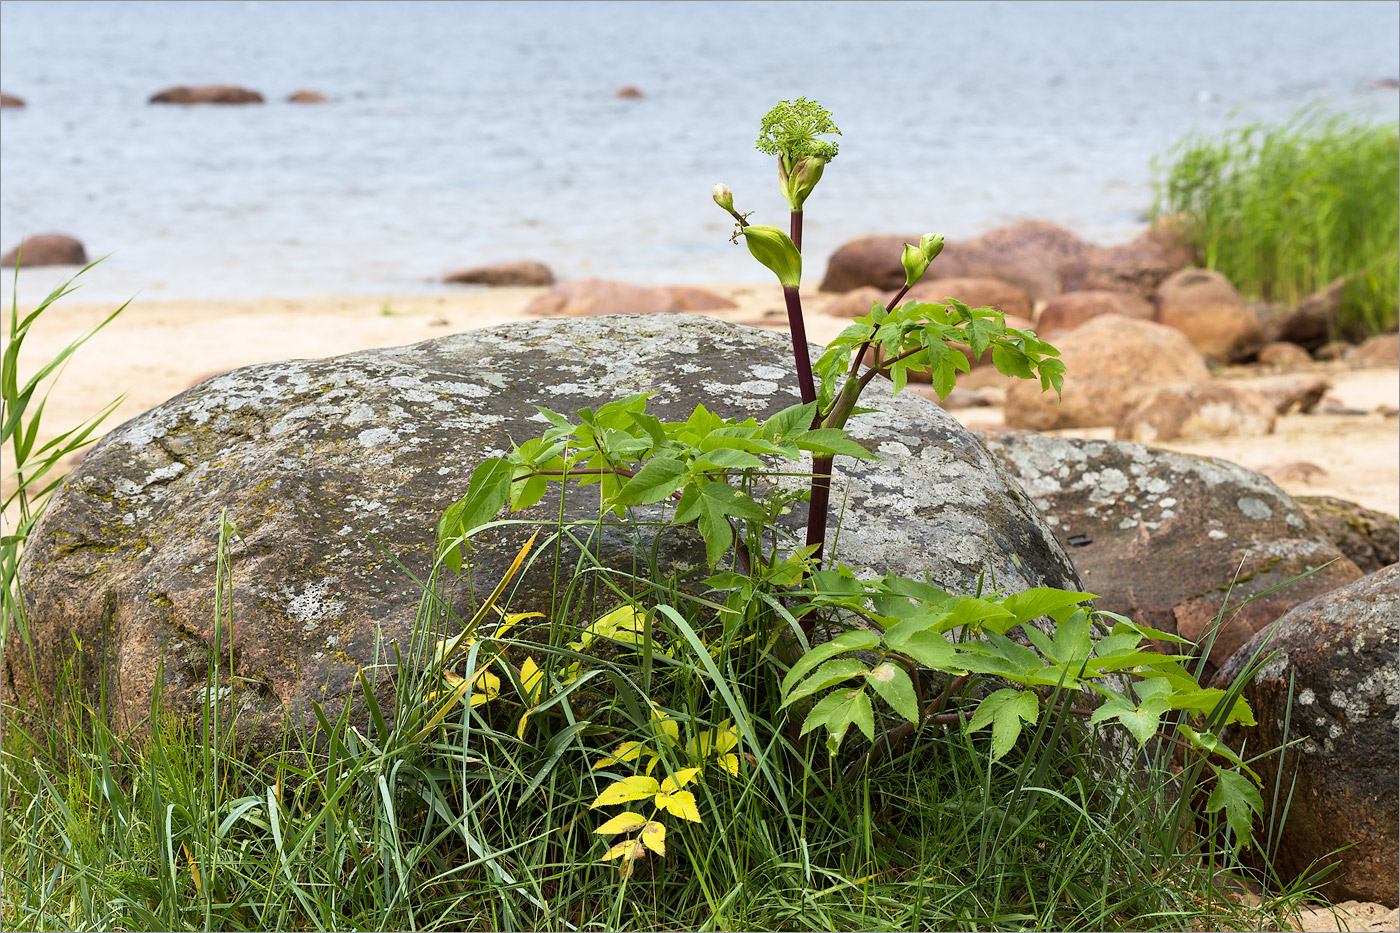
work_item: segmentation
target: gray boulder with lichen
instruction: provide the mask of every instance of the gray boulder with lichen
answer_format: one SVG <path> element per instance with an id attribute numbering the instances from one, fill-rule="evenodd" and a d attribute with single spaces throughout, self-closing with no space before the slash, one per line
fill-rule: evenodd
<path id="1" fill-rule="evenodd" d="M 1261 777 L 1266 803 L 1274 786 L 1283 788 L 1283 796 L 1273 802 L 1273 831 L 1277 846 L 1270 865 L 1287 884 L 1312 867 L 1340 863 L 1322 882 L 1321 893 L 1336 903 L 1348 898 L 1394 905 L 1400 900 L 1397 819 L 1400 815 L 1400 674 L 1397 670 L 1397 639 L 1400 635 L 1400 567 L 1391 565 L 1337 590 L 1301 604 L 1254 637 L 1231 657 L 1212 685 L 1225 688 L 1256 660 L 1273 654 L 1243 690 L 1259 724 L 1254 728 L 1229 727 L 1221 737 L 1247 757 L 1294 742 L 1283 754 L 1255 759 L 1253 765 Z"/>
<path id="2" fill-rule="evenodd" d="M 698 402 L 721 414 L 762 418 L 796 402 L 789 337 L 699 317 L 651 315 L 511 324 L 392 349 L 250 367 L 211 378 L 108 434 L 59 489 L 30 539 L 21 570 L 36 654 L 35 677 L 16 641 L 6 646 L 2 684 L 8 701 L 53 694 L 57 674 L 79 640 L 87 688 L 106 675 L 114 724 L 129 728 L 149 712 L 156 671 L 163 664 L 166 707 L 185 712 L 201 703 L 213 641 L 216 546 L 223 509 L 241 533 L 233 542 L 231 620 L 220 634 L 224 685 L 246 742 L 274 743 L 289 724 L 306 723 L 309 700 L 323 701 L 332 715 L 357 696 L 360 669 L 386 691 L 393 643 L 407 649 L 422 591 L 409 574 L 428 577 L 439 513 L 465 493 L 472 468 L 548 427 L 535 405 L 567 413 L 637 393 L 654 393 L 648 410 L 665 420 L 684 420 Z M 984 573 L 999 587 L 1080 586 L 1072 564 L 1028 497 L 976 438 L 930 401 L 904 395 L 868 400 L 876 411 L 851 419 L 852 435 L 885 459 L 863 463 L 838 458 L 829 551 L 848 564 L 933 579 L 948 589 L 971 591 Z M 505 523 L 476 536 L 467 579 L 454 580 L 448 594 L 459 614 L 492 588 L 533 528 Z M 596 581 L 598 574 L 573 575 L 578 549 L 560 547 L 557 567 L 553 547 L 542 547 L 511 596 L 510 611 L 562 611 L 552 602 L 565 585 Z M 631 539 L 624 524 L 576 527 L 603 564 L 647 576 L 648 542 Z M 661 562 L 695 587 L 706 574 L 697 536 L 685 529 L 662 534 Z M 563 511 L 567 520 L 596 519 L 597 486 L 576 489 Z M 583 585 L 566 611 L 575 624 L 608 606 Z M 550 522 L 560 511 L 553 495 L 518 516 Z M 660 504 L 637 512 L 646 521 L 665 520 Z"/>
<path id="3" fill-rule="evenodd" d="M 1172 452 L 1131 443 L 1019 433 L 985 436 L 988 448 L 1016 476 L 1067 548 L 1087 590 L 1101 596 L 1098 607 L 1197 641 L 1210 632 L 1223 605 L 1228 610 L 1209 654 L 1208 676 L 1256 632 L 1299 603 L 1357 580 L 1362 573 L 1288 495 L 1266 478 L 1227 461 Z"/>

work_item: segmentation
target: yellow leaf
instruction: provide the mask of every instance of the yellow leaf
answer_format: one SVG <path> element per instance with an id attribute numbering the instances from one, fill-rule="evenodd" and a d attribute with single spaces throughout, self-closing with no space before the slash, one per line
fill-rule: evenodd
<path id="1" fill-rule="evenodd" d="M 592 768 L 595 769 L 618 763 L 636 760 L 646 748 L 642 742 L 630 741 L 621 744 L 613 751 L 612 755 L 600 759 L 593 764 Z"/>
<path id="2" fill-rule="evenodd" d="M 604 790 L 590 807 L 592 808 L 643 799 L 655 795 L 661 789 L 655 779 L 643 776 L 632 776 L 615 781 Z"/>
<path id="3" fill-rule="evenodd" d="M 186 857 L 191 875 L 194 883 L 196 894 L 201 897 L 203 896 L 201 875 L 198 866 L 192 857 L 186 844 L 182 843 L 182 849 Z"/>
<path id="4" fill-rule="evenodd" d="M 678 723 L 668 717 L 657 717 L 653 714 L 655 718 L 652 724 L 652 731 L 667 744 L 674 748 L 679 746 L 680 727 Z"/>
<path id="5" fill-rule="evenodd" d="M 698 823 L 702 822 L 696 803 L 694 795 L 688 791 L 679 791 L 672 793 L 663 793 L 656 795 L 655 800 L 656 805 L 675 816 Z"/>
<path id="6" fill-rule="evenodd" d="M 725 754 L 718 758 L 717 763 L 721 768 L 733 777 L 738 777 L 739 773 L 739 760 L 737 756 L 733 754 Z"/>
<path id="7" fill-rule="evenodd" d="M 639 838 L 644 845 L 660 856 L 665 856 L 665 847 L 664 843 L 666 831 L 664 824 L 654 821 L 649 821 L 642 827 Z"/>
<path id="8" fill-rule="evenodd" d="M 610 847 L 603 857 L 602 861 L 612 860 L 621 857 L 631 860 L 646 855 L 644 851 L 635 839 L 628 839 L 617 843 Z M 641 851 L 631 851 L 635 849 Z"/>
<path id="9" fill-rule="evenodd" d="M 644 857 L 646 852 L 641 843 L 634 839 L 629 839 L 612 846 L 601 860 L 606 861 L 621 857 L 619 868 L 621 877 L 625 879 L 629 877 L 636 861 Z"/>
<path id="10" fill-rule="evenodd" d="M 531 708 L 523 713 L 517 727 L 517 737 L 523 741 L 530 715 L 535 709 Z"/>
<path id="11" fill-rule="evenodd" d="M 678 791 L 694 781 L 695 777 L 702 771 L 701 767 L 683 769 L 673 773 L 664 780 L 661 786 L 668 792 Z"/>
<path id="12" fill-rule="evenodd" d="M 472 680 L 473 684 L 480 680 L 477 691 L 472 694 L 471 703 L 472 708 L 485 704 L 500 694 L 501 680 L 497 675 L 491 673 L 483 666 L 473 676 Z"/>
<path id="13" fill-rule="evenodd" d="M 502 638 L 522 620 L 537 617 L 543 617 L 543 613 L 538 612 L 516 613 L 506 613 L 498 607 L 492 606 L 501 616 L 503 621 L 497 625 L 491 637 Z"/>
<path id="14" fill-rule="evenodd" d="M 587 634 L 635 644 L 639 640 L 641 630 L 645 620 L 645 612 L 629 604 L 621 606 L 599 618 L 589 626 L 589 630 Z"/>
<path id="15" fill-rule="evenodd" d="M 532 658 L 527 657 L 521 665 L 520 670 L 520 681 L 527 701 L 536 702 L 541 698 L 537 695 L 537 688 L 543 680 L 543 671 L 539 669 Z"/>
<path id="16" fill-rule="evenodd" d="M 613 835 L 631 831 L 645 825 L 648 821 L 641 815 L 630 810 L 619 814 L 594 830 L 594 834 Z"/>

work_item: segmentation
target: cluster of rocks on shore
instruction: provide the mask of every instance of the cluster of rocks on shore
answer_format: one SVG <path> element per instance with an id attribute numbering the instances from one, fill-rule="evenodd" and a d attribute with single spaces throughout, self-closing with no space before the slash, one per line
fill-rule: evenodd
<path id="1" fill-rule="evenodd" d="M 175 85 L 152 94 L 147 102 L 153 104 L 195 105 L 199 104 L 228 105 L 262 104 L 267 100 L 261 92 L 237 85 L 215 84 L 194 86 Z M 299 89 L 288 94 L 284 100 L 289 103 L 304 104 L 330 103 L 331 98 L 319 91 L 308 89 Z M 644 91 L 633 85 L 624 85 L 615 92 L 614 97 L 621 100 L 639 100 L 645 97 Z M 24 108 L 28 104 L 22 97 L 3 92 L 0 96 L 0 108 Z"/>
<path id="2" fill-rule="evenodd" d="M 38 666 L 30 669 L 17 642 L 5 646 L 0 692 L 19 710 L 35 695 L 50 696 L 76 644 L 102 647 L 79 656 L 85 684 L 107 683 L 114 726 L 135 727 L 149 712 L 156 669 L 164 663 L 164 703 L 177 713 L 200 709 L 214 637 L 213 580 L 219 515 L 225 508 L 242 531 L 233 553 L 233 629 L 222 634 L 228 700 L 247 749 L 279 749 L 286 729 L 314 729 L 310 701 L 360 717 L 358 672 L 363 669 L 388 703 L 393 685 L 380 661 L 390 641 L 407 647 L 422 593 L 403 568 L 420 571 L 432 560 L 437 515 L 460 496 L 475 465 L 541 432 L 537 405 L 566 412 L 636 393 L 654 393 L 651 409 L 663 419 L 683 419 L 694 405 L 760 418 L 796 401 L 788 336 L 694 315 L 595 316 L 591 305 L 583 317 L 530 321 L 326 360 L 269 363 L 213 377 L 106 435 L 63 483 L 33 531 L 20 568 Z M 1101 593 L 1102 607 L 1193 638 L 1220 628 L 1203 663 L 1221 685 L 1260 647 L 1284 650 L 1247 693 L 1269 744 L 1286 721 L 1306 740 L 1283 760 L 1284 787 L 1298 777 L 1288 822 L 1306 839 L 1284 835 L 1295 866 L 1354 842 L 1324 893 L 1395 904 L 1397 714 L 1395 568 L 1400 520 L 1334 500 L 1296 501 L 1264 477 L 1224 461 L 1162 451 L 1126 441 L 1091 441 L 1026 432 L 975 435 L 926 398 L 875 394 L 850 428 L 882 461 L 839 464 L 834 500 L 845 502 L 836 553 L 854 565 L 930 578 L 950 589 L 968 590 L 985 570 L 999 587 L 1057 586 Z M 503 526 L 481 537 L 472 553 L 474 579 L 489 588 L 518 549 L 526 526 Z M 604 565 L 629 569 L 650 546 L 607 524 L 591 545 Z M 704 564 L 694 536 L 665 531 L 656 554 L 662 566 L 683 573 Z M 527 572 L 511 610 L 549 609 L 550 580 Z M 477 595 L 458 580 L 448 596 L 463 613 Z M 660 289 L 650 297 L 672 310 L 686 298 Z M 1144 320 L 1111 315 L 1102 320 L 1162 328 Z M 1295 678 L 1291 705 L 1278 683 Z"/>
<path id="3" fill-rule="evenodd" d="M 999 306 L 1013 326 L 1033 329 L 1060 349 L 1067 370 L 1061 399 L 1029 382 L 1001 377 L 984 354 L 964 387 L 995 387 L 1005 392 L 1006 424 L 1014 428 L 1042 431 L 1064 428 L 1114 427 L 1116 438 L 1146 442 L 1271 434 L 1280 413 L 1312 410 L 1329 386 L 1318 376 L 1283 378 L 1255 389 L 1215 379 L 1212 371 L 1224 364 L 1250 363 L 1274 372 L 1306 368 L 1316 359 L 1346 358 L 1355 366 L 1400 365 L 1400 339 L 1393 333 L 1372 337 L 1358 347 L 1332 341 L 1345 282 L 1339 279 L 1290 308 L 1246 302 L 1221 273 L 1191 267 L 1193 259 L 1169 223 L 1159 223 L 1132 243 L 1108 248 L 1090 245 L 1063 228 L 1044 222 L 1025 220 L 967 242 L 949 244 L 910 296 L 933 302 L 952 297 L 974 306 Z M 844 293 L 825 307 L 826 313 L 847 318 L 867 314 L 874 301 L 888 301 L 904 279 L 898 255 L 908 237 L 878 236 L 847 242 L 831 258 L 821 290 Z"/>

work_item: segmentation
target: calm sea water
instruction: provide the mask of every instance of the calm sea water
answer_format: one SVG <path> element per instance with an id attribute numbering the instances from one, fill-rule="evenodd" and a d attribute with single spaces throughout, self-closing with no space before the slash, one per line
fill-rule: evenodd
<path id="1" fill-rule="evenodd" d="M 1309 104 L 1393 121 L 1397 91 L 1374 84 L 1400 68 L 1400 5 L 1393 3 L 559 3 L 5 2 L 0 9 L 0 85 L 29 103 L 0 117 L 0 248 L 31 232 L 68 231 L 108 261 L 88 277 L 86 298 L 219 298 L 433 290 L 440 275 L 464 266 L 523 258 L 545 260 L 561 277 L 604 276 L 644 283 L 764 280 L 766 274 L 726 238 L 731 226 L 708 198 L 712 184 L 724 180 L 756 221 L 786 225 L 772 162 L 752 149 L 759 118 L 778 99 L 807 95 L 830 107 L 844 132 L 840 153 L 807 206 L 806 245 L 810 280 L 841 241 L 866 233 L 939 231 L 958 239 L 1019 218 L 1051 219 L 1096 242 L 1121 242 L 1141 231 L 1152 198 L 1150 161 L 1184 134 L 1244 121 L 1282 119 Z M 146 105 L 148 95 L 171 84 L 237 83 L 267 95 L 265 106 L 188 108 Z M 21 299 L 36 297 L 55 277 L 36 270 L 21 277 Z M 331 96 L 329 106 L 298 106 L 282 101 L 300 87 Z M 614 99 L 626 83 L 645 91 L 643 100 Z"/>

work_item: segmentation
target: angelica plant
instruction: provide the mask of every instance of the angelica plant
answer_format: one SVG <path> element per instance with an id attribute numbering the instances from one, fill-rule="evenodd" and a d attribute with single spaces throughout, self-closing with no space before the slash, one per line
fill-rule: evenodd
<path id="1" fill-rule="evenodd" d="M 1211 805 L 1227 809 L 1237 839 L 1248 839 L 1249 816 L 1260 808 L 1258 795 L 1234 768 L 1249 769 L 1215 740 L 1209 729 L 1253 719 L 1237 691 L 1204 690 L 1183 665 L 1186 656 L 1150 652 L 1146 642 L 1184 640 L 1087 607 L 1093 594 L 1042 588 L 1016 594 L 950 594 L 926 582 L 889 575 L 874 582 L 824 555 L 833 460 L 876 458 L 846 431 L 863 392 L 882 374 L 898 394 L 914 372 L 927 375 L 936 393 L 945 397 L 971 365 L 959 345 L 990 355 L 997 370 L 1059 392 L 1065 370 L 1056 350 L 1030 330 L 1011 328 L 997 308 L 973 308 L 955 299 L 901 302 L 940 256 L 945 238 L 931 232 L 901 251 L 904 285 L 888 302 L 876 301 L 811 362 L 800 300 L 803 209 L 837 151 L 831 114 L 812 100 L 782 101 L 764 117 L 756 147 L 778 160 L 780 193 L 790 209 L 790 231 L 751 222 L 726 185 L 715 185 L 711 198 L 732 217 L 751 255 L 777 277 L 786 298 L 800 402 L 761 421 L 733 419 L 698 405 L 686 421 L 664 422 L 647 412 L 645 394 L 565 415 L 540 408 L 551 428 L 476 468 L 466 496 L 446 510 L 439 524 L 439 560 L 459 572 L 462 547 L 506 505 L 513 511 L 538 504 L 550 482 L 600 485 L 602 511 L 624 520 L 632 507 L 670 501 L 672 523 L 693 526 L 705 542 L 710 587 L 723 594 L 726 622 L 790 623 L 797 651 L 769 655 L 783 667 L 777 714 L 789 716 L 794 748 L 809 749 L 802 736 L 822 729 L 831 763 L 853 725 L 872 744 L 845 772 L 847 780 L 923 725 L 959 725 L 972 733 L 991 728 L 991 760 L 1005 756 L 1029 725 L 1042 734 L 1049 719 L 1077 716 L 1118 724 L 1143 745 L 1160 734 L 1203 758 L 1224 757 Z M 656 815 L 620 814 L 597 832 L 614 835 L 637 832 L 607 851 L 627 870 L 648 850 L 664 852 L 663 810 L 693 822 L 696 816 L 670 807 L 669 792 L 647 774 L 616 781 L 593 806 L 654 797 Z M 795 497 L 809 503 L 804 544 L 779 543 L 779 518 Z M 811 463 L 807 490 L 797 494 L 771 481 L 788 461 Z M 972 703 L 964 694 L 976 678 L 996 678 L 1004 685 Z M 636 759 L 657 751 L 635 741 L 615 749 L 610 762 Z M 880 735 L 872 698 L 883 702 L 898 724 Z M 726 739 L 725 753 L 754 738 L 740 730 Z M 814 645 L 817 622 L 837 634 Z M 532 710 L 550 703 L 529 687 Z M 765 630 L 752 635 L 776 645 L 778 636 Z"/>

